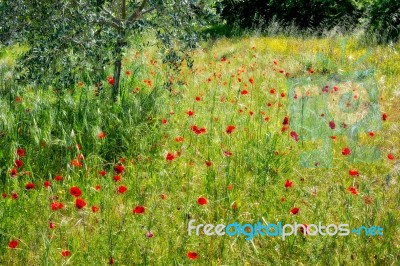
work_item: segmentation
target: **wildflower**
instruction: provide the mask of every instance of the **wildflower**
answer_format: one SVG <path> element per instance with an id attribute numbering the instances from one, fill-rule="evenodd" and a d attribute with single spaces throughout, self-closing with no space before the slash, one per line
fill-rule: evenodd
<path id="1" fill-rule="evenodd" d="M 233 125 L 229 125 L 228 127 L 227 125 L 226 132 L 228 134 L 230 134 L 237 128 Z"/>
<path id="2" fill-rule="evenodd" d="M 35 185 L 34 184 L 30 182 L 31 183 L 27 183 L 25 186 L 25 189 L 28 190 L 34 189 L 35 187 Z"/>
<path id="3" fill-rule="evenodd" d="M 196 252 L 190 251 L 187 253 L 187 257 L 190 259 L 194 260 L 198 258 L 198 254 Z"/>
<path id="4" fill-rule="evenodd" d="M 87 204 L 88 203 L 84 202 L 86 201 L 80 198 L 77 198 L 75 201 L 75 205 L 77 209 L 81 209 L 85 207 Z"/>
<path id="5" fill-rule="evenodd" d="M 17 240 L 11 240 L 8 245 L 9 248 L 13 249 L 17 248 L 19 243 L 18 242 Z"/>
<path id="6" fill-rule="evenodd" d="M 284 184 L 285 188 L 289 188 L 293 186 L 293 182 L 289 180 L 286 180 Z"/>
<path id="7" fill-rule="evenodd" d="M 205 197 L 199 197 L 197 201 L 198 204 L 201 205 L 206 205 L 208 201 L 207 200 Z"/>
<path id="8" fill-rule="evenodd" d="M 299 212 L 299 208 L 295 207 L 291 209 L 290 212 L 291 214 L 295 215 Z"/>
<path id="9" fill-rule="evenodd" d="M 145 212 L 145 208 L 142 206 L 137 206 L 133 209 L 133 213 L 136 214 L 143 214 Z"/>
<path id="10" fill-rule="evenodd" d="M 342 155 L 345 155 L 346 156 L 351 154 L 351 150 L 347 147 L 346 146 L 343 150 L 342 148 Z"/>
<path id="11" fill-rule="evenodd" d="M 352 186 L 353 187 L 349 187 L 348 190 L 349 192 L 355 195 L 358 195 L 359 193 L 357 189 L 358 188 L 356 188 Z"/>
<path id="12" fill-rule="evenodd" d="M 350 170 L 349 171 L 349 175 L 352 176 L 359 176 L 359 172 L 356 170 L 352 169 Z"/>
<path id="13" fill-rule="evenodd" d="M 77 197 L 81 196 L 82 193 L 79 187 L 75 186 L 74 186 L 70 188 L 70 194 L 75 197 Z"/>
<path id="14" fill-rule="evenodd" d="M 126 187 L 122 185 L 120 186 L 119 186 L 117 190 L 118 192 L 118 193 L 122 194 L 126 192 L 127 191 L 127 187 Z"/>

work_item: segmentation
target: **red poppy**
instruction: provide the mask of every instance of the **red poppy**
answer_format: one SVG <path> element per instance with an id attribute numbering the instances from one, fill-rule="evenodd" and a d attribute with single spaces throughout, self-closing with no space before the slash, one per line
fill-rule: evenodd
<path id="1" fill-rule="evenodd" d="M 18 170 L 15 168 L 14 168 L 10 170 L 10 176 L 12 177 L 16 177 L 18 173 Z"/>
<path id="2" fill-rule="evenodd" d="M 54 180 L 58 181 L 62 181 L 63 179 L 63 177 L 58 175 L 54 177 Z"/>
<path id="3" fill-rule="evenodd" d="M 385 121 L 387 120 L 388 116 L 386 113 L 383 113 L 382 116 L 382 120 Z"/>
<path id="4" fill-rule="evenodd" d="M 119 164 L 115 166 L 114 169 L 114 170 L 116 174 L 120 174 L 124 173 L 125 168 L 124 167 L 124 166 Z"/>
<path id="5" fill-rule="evenodd" d="M 356 170 L 352 169 L 350 170 L 349 171 L 349 175 L 352 176 L 359 176 L 359 172 Z"/>
<path id="6" fill-rule="evenodd" d="M 355 195 L 358 195 L 359 193 L 357 189 L 358 188 L 356 188 L 352 186 L 353 187 L 349 187 L 348 190 L 349 192 Z"/>
<path id="7" fill-rule="evenodd" d="M 197 101 L 201 101 L 201 97 L 200 96 L 196 96 L 195 99 Z"/>
<path id="8" fill-rule="evenodd" d="M 269 94 L 274 94 L 275 93 L 275 89 L 273 88 L 271 88 L 269 92 L 271 93 Z"/>
<path id="9" fill-rule="evenodd" d="M 332 130 L 336 128 L 336 125 L 334 121 L 330 121 L 329 124 L 329 126 Z"/>
<path id="10" fill-rule="evenodd" d="M 308 224 L 302 224 L 303 226 L 299 228 L 299 230 L 303 235 L 307 235 L 308 228 Z"/>
<path id="11" fill-rule="evenodd" d="M 56 226 L 56 224 L 55 223 L 50 221 L 49 223 L 49 227 L 50 229 L 54 229 Z"/>
<path id="12" fill-rule="evenodd" d="M 284 119 L 282 124 L 285 126 L 289 124 L 289 117 L 286 116 Z"/>
<path id="13" fill-rule="evenodd" d="M 299 208 L 295 207 L 291 209 L 290 212 L 291 214 L 295 215 L 299 212 Z"/>
<path id="14" fill-rule="evenodd" d="M 137 206 L 133 209 L 133 213 L 138 214 L 143 214 L 145 212 L 145 208 L 142 206 Z"/>
<path id="15" fill-rule="evenodd" d="M 286 180 L 284 184 L 285 188 L 289 188 L 293 186 L 293 182 L 289 180 Z"/>
<path id="16" fill-rule="evenodd" d="M 227 187 L 228 190 L 231 191 L 234 189 L 234 185 L 233 184 L 229 184 Z"/>
<path id="17" fill-rule="evenodd" d="M 104 176 L 108 173 L 104 170 L 102 170 L 97 173 L 101 176 Z"/>
<path id="18" fill-rule="evenodd" d="M 79 197 L 82 193 L 79 187 L 75 186 L 74 186 L 70 188 L 70 194 L 75 197 Z"/>
<path id="19" fill-rule="evenodd" d="M 117 192 L 122 194 L 127 191 L 127 188 L 125 186 L 121 185 L 122 186 L 119 186 L 117 190 L 119 191 Z"/>
<path id="20" fill-rule="evenodd" d="M 249 79 L 249 82 L 252 84 L 254 84 L 254 80 L 251 76 Z"/>
<path id="21" fill-rule="evenodd" d="M 387 155 L 387 158 L 390 160 L 394 160 L 395 158 L 395 156 L 394 155 L 390 153 L 390 154 Z"/>
<path id="22" fill-rule="evenodd" d="M 75 201 L 75 205 L 77 209 L 81 209 L 85 207 L 87 204 L 88 203 L 84 202 L 86 201 L 80 198 L 77 198 Z"/>
<path id="23" fill-rule="evenodd" d="M 161 199 L 165 200 L 167 198 L 166 194 L 161 194 Z"/>
<path id="24" fill-rule="evenodd" d="M 121 176 L 117 175 L 116 174 L 113 178 L 115 182 L 116 180 L 116 182 L 121 180 Z"/>
<path id="25" fill-rule="evenodd" d="M 206 205 L 208 202 L 206 198 L 204 197 L 200 197 L 197 199 L 197 203 L 200 205 Z"/>
<path id="26" fill-rule="evenodd" d="M 351 150 L 347 147 L 346 147 L 342 149 L 342 155 L 345 155 L 346 156 L 351 154 Z"/>
<path id="27" fill-rule="evenodd" d="M 51 182 L 49 181 L 44 181 L 43 185 L 44 187 L 45 188 L 49 188 L 47 187 L 51 186 Z"/>
<path id="28" fill-rule="evenodd" d="M 64 207 L 63 203 L 59 202 L 52 202 L 51 204 L 51 208 L 54 212 L 55 211 L 59 209 L 62 209 Z"/>
<path id="29" fill-rule="evenodd" d="M 100 207 L 94 206 L 91 207 L 92 212 L 94 212 L 94 213 L 98 212 L 99 208 Z"/>
<path id="30" fill-rule="evenodd" d="M 245 95 L 249 93 L 248 92 L 247 90 L 242 90 L 241 93 L 241 95 Z"/>
<path id="31" fill-rule="evenodd" d="M 69 257 L 71 254 L 72 253 L 68 250 L 63 250 L 61 253 L 62 256 L 65 257 Z"/>
<path id="32" fill-rule="evenodd" d="M 197 135 L 206 133 L 206 128 L 200 128 L 196 125 L 192 125 L 191 128 L 192 131 L 196 134 L 197 134 Z"/>
<path id="33" fill-rule="evenodd" d="M 190 110 L 189 110 L 185 113 L 189 116 L 193 116 L 194 115 L 194 111 Z"/>
<path id="34" fill-rule="evenodd" d="M 96 185 L 95 188 L 96 191 L 100 191 L 101 190 L 101 186 L 100 185 Z"/>
<path id="35" fill-rule="evenodd" d="M 132 72 L 128 70 L 126 70 L 125 73 L 126 76 L 131 76 Z"/>
<path id="36" fill-rule="evenodd" d="M 2 198 L 6 198 L 7 197 L 7 193 L 2 193 Z"/>
<path id="37" fill-rule="evenodd" d="M 11 198 L 15 200 L 19 198 L 17 197 L 19 197 L 17 193 L 13 192 L 11 195 Z"/>
<path id="38" fill-rule="evenodd" d="M 187 253 L 187 257 L 190 259 L 194 260 L 198 258 L 198 254 L 196 252 L 190 251 Z"/>
<path id="39" fill-rule="evenodd" d="M 107 77 L 107 80 L 110 85 L 114 86 L 115 82 L 114 78 L 112 76 L 108 76 L 110 77 Z"/>
<path id="40" fill-rule="evenodd" d="M 175 141 L 178 142 L 183 142 L 184 140 L 184 138 L 180 136 L 179 136 L 175 138 Z"/>
<path id="41" fill-rule="evenodd" d="M 291 130 L 290 135 L 296 142 L 299 141 L 299 135 L 294 131 L 292 131 Z"/>
<path id="42" fill-rule="evenodd" d="M 16 160 L 15 161 L 14 166 L 18 168 L 21 168 L 24 164 L 22 160 L 18 159 Z"/>
<path id="43" fill-rule="evenodd" d="M 78 167 L 82 167 L 83 165 L 78 159 L 75 159 L 71 160 L 70 164 L 73 166 Z"/>
<path id="44" fill-rule="evenodd" d="M 280 202 L 284 202 L 285 200 L 285 198 L 283 197 L 281 197 Z"/>
<path id="45" fill-rule="evenodd" d="M 25 189 L 28 190 L 34 189 L 35 187 L 35 185 L 34 184 L 30 182 L 31 183 L 27 183 L 25 186 Z"/>
<path id="46" fill-rule="evenodd" d="M 286 97 L 286 94 L 283 92 L 280 94 L 282 98 Z"/>
<path id="47" fill-rule="evenodd" d="M 371 131 L 370 133 L 369 131 L 369 136 L 372 137 L 376 136 L 375 135 L 375 133 Z"/>
<path id="48" fill-rule="evenodd" d="M 100 132 L 99 132 L 97 136 L 98 136 L 99 139 L 104 139 L 106 137 L 106 133 L 102 131 Z"/>
<path id="49" fill-rule="evenodd" d="M 163 124 L 167 124 L 168 120 L 167 122 L 167 119 L 162 119 L 161 122 Z"/>
<path id="50" fill-rule="evenodd" d="M 17 151 L 17 155 L 21 157 L 24 157 L 25 155 L 25 150 L 22 148 L 18 148 Z"/>
<path id="51" fill-rule="evenodd" d="M 9 248 L 13 249 L 17 248 L 19 243 L 18 242 L 17 240 L 11 240 L 8 245 Z"/>
<path id="52" fill-rule="evenodd" d="M 228 127 L 227 125 L 226 132 L 228 134 L 230 134 L 237 128 L 233 125 L 229 125 Z"/>
<path id="53" fill-rule="evenodd" d="M 224 156 L 228 157 L 232 156 L 232 152 L 228 151 L 224 151 Z"/>
<path id="54" fill-rule="evenodd" d="M 205 163 L 207 167 L 211 167 L 213 163 L 211 161 L 207 160 L 206 159 Z"/>
<path id="55" fill-rule="evenodd" d="M 176 158 L 174 154 L 170 152 L 168 152 L 165 158 L 166 158 L 167 161 L 171 161 L 175 159 Z"/>

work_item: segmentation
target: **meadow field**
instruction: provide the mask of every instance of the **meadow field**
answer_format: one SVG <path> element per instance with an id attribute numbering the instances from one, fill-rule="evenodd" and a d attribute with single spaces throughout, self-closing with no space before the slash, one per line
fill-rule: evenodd
<path id="1" fill-rule="evenodd" d="M 67 91 L 18 85 L 13 79 L 15 59 L 26 48 L 17 45 L 0 52 L 0 216 L 0 265 L 375 265 L 400 265 L 400 208 L 399 165 L 400 45 L 368 45 L 358 36 L 304 37 L 270 36 L 255 36 L 223 38 L 203 43 L 193 54 L 194 64 L 192 69 L 184 67 L 178 75 L 170 75 L 155 48 L 138 49 L 132 48 L 124 55 L 120 102 L 112 103 L 111 95 L 112 76 L 104 77 L 105 88 L 98 95 L 89 77 L 83 76 Z M 383 235 L 350 234 L 346 236 L 303 234 L 302 228 L 286 238 L 256 235 L 251 240 L 245 239 L 251 228 L 237 236 L 195 234 L 195 230 L 189 235 L 188 227 L 191 220 L 196 224 L 254 224 L 258 222 L 290 224 L 348 224 L 352 228 L 376 226 L 383 228 Z M 172 85 L 169 90 L 163 86 L 168 79 Z"/>

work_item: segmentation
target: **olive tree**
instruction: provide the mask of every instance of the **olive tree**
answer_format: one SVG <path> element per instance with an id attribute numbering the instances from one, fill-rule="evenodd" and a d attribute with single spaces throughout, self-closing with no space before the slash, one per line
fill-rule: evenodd
<path id="1" fill-rule="evenodd" d="M 188 55 L 188 51 L 196 46 L 198 39 L 197 31 L 209 21 L 215 18 L 213 6 L 215 1 L 205 0 L 124 0 L 113 1 L 107 0 L 69 0 L 63 1 L 41 0 L 0 0 L 0 16 L 3 21 L 0 25 L 0 44 L 9 45 L 16 42 L 27 44 L 28 50 L 19 61 L 18 75 L 20 80 L 32 81 L 38 84 L 50 84 L 59 88 L 65 88 L 72 85 L 77 74 L 83 70 L 87 71 L 100 89 L 104 78 L 106 65 L 112 63 L 114 68 L 113 83 L 113 99 L 118 100 L 120 78 L 122 65 L 122 57 L 131 37 L 145 32 L 150 29 L 154 30 L 164 53 L 166 60 L 178 66 Z"/>

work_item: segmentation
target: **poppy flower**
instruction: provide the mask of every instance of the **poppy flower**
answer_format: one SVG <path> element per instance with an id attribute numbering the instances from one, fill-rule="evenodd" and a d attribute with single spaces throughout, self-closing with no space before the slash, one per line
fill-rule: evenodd
<path id="1" fill-rule="evenodd" d="M 118 190 L 118 193 L 122 194 L 127 191 L 127 188 L 125 186 L 121 185 L 122 186 L 119 186 L 117 190 Z"/>
<path id="2" fill-rule="evenodd" d="M 299 140 L 299 136 L 295 131 L 291 131 L 290 134 L 290 135 L 297 143 Z"/>
<path id="3" fill-rule="evenodd" d="M 57 225 L 53 222 L 49 221 L 49 227 L 50 229 L 54 229 L 56 226 Z"/>
<path id="4" fill-rule="evenodd" d="M 234 189 L 234 185 L 233 184 L 229 184 L 227 187 L 228 190 L 231 191 Z"/>
<path id="5" fill-rule="evenodd" d="M 75 197 L 79 197 L 82 193 L 79 187 L 75 186 L 74 186 L 70 188 L 70 194 Z"/>
<path id="6" fill-rule="evenodd" d="M 251 76 L 249 79 L 249 82 L 252 84 L 254 84 L 254 80 Z"/>
<path id="7" fill-rule="evenodd" d="M 115 182 L 120 181 L 121 180 L 121 176 L 117 175 L 116 174 L 113 178 Z"/>
<path id="8" fill-rule="evenodd" d="M 161 194 L 161 199 L 164 200 L 167 198 L 166 194 Z"/>
<path id="9" fill-rule="evenodd" d="M 19 198 L 17 197 L 19 197 L 17 193 L 13 192 L 11 195 L 11 198 L 15 200 Z"/>
<path id="10" fill-rule="evenodd" d="M 62 181 L 63 179 L 63 177 L 58 175 L 54 177 L 54 180 L 58 181 Z"/>
<path id="11" fill-rule="evenodd" d="M 207 160 L 206 159 L 205 163 L 207 167 L 211 167 L 213 163 L 211 161 Z"/>
<path id="12" fill-rule="evenodd" d="M 17 155 L 21 157 L 24 157 L 25 155 L 25 150 L 22 148 L 18 148 L 17 151 Z"/>
<path id="13" fill-rule="evenodd" d="M 77 209 L 81 209 L 85 207 L 87 204 L 88 203 L 84 202 L 86 201 L 80 198 L 77 198 L 75 201 L 75 205 Z"/>
<path id="14" fill-rule="evenodd" d="M 295 215 L 299 212 L 299 208 L 295 207 L 291 209 L 290 212 L 291 214 Z"/>
<path id="15" fill-rule="evenodd" d="M 6 198 L 7 197 L 7 193 L 2 193 L 2 198 Z"/>
<path id="16" fill-rule="evenodd" d="M 102 131 L 98 133 L 97 137 L 100 139 L 104 139 L 106 137 L 106 133 Z"/>
<path id="17" fill-rule="evenodd" d="M 198 254 L 196 252 L 190 251 L 187 253 L 187 257 L 190 259 L 194 260 L 198 258 Z"/>
<path id="18" fill-rule="evenodd" d="M 11 240 L 8 245 L 9 248 L 13 249 L 17 248 L 19 243 L 18 242 L 17 240 Z"/>
<path id="19" fill-rule="evenodd" d="M 183 142 L 184 140 L 184 138 L 180 136 L 179 136 L 175 138 L 175 141 L 178 142 Z"/>
<path id="20" fill-rule="evenodd" d="M 390 153 L 390 154 L 387 155 L 387 158 L 390 160 L 394 160 L 395 158 L 395 156 L 394 155 Z"/>
<path id="21" fill-rule="evenodd" d="M 196 96 L 195 99 L 197 101 L 201 101 L 201 97 L 200 96 Z"/>
<path id="22" fill-rule="evenodd" d="M 286 180 L 284 184 L 285 188 L 289 188 L 293 186 L 293 182 L 289 180 Z"/>
<path id="23" fill-rule="evenodd" d="M 45 189 L 46 187 L 46 189 L 51 186 L 51 182 L 49 181 L 44 181 L 43 185 Z"/>
<path id="24" fill-rule="evenodd" d="M 163 124 L 167 124 L 168 120 L 167 122 L 167 119 L 162 119 L 161 122 Z"/>
<path id="25" fill-rule="evenodd" d="M 385 121 L 387 120 L 388 116 L 386 113 L 383 113 L 382 116 L 382 120 Z"/>
<path id="26" fill-rule="evenodd" d="M 100 207 L 94 206 L 92 206 L 91 209 L 93 213 L 94 213 L 98 212 L 99 208 Z"/>
<path id="27" fill-rule="evenodd" d="M 333 131 L 336 127 L 336 125 L 334 121 L 330 121 L 329 124 L 329 126 Z"/>
<path id="28" fill-rule="evenodd" d="M 65 257 L 69 257 L 71 254 L 72 253 L 68 250 L 63 250 L 61 253 L 62 256 Z"/>
<path id="29" fill-rule="evenodd" d="M 224 151 L 224 156 L 228 157 L 232 156 L 232 152 L 228 151 Z"/>
<path id="30" fill-rule="evenodd" d="M 353 187 L 349 187 L 348 190 L 349 192 L 355 195 L 358 195 L 359 193 L 357 189 L 358 188 L 356 188 L 352 186 Z"/>
<path id="31" fill-rule="evenodd" d="M 125 73 L 126 76 L 131 76 L 132 74 L 132 72 L 128 70 L 126 70 Z"/>
<path id="32" fill-rule="evenodd" d="M 116 174 L 120 174 L 124 173 L 125 167 L 122 165 L 119 164 L 115 166 L 114 169 L 114 170 Z"/>
<path id="33" fill-rule="evenodd" d="M 15 159 L 14 166 L 17 168 L 21 168 L 24 164 L 22 160 L 18 159 L 16 161 Z"/>
<path id="34" fill-rule="evenodd" d="M 280 95 L 282 98 L 286 97 L 286 95 L 283 91 Z"/>
<path id="35" fill-rule="evenodd" d="M 101 176 L 104 176 L 108 173 L 104 170 L 102 170 L 97 173 Z"/>
<path id="36" fill-rule="evenodd" d="M 196 134 L 197 134 L 197 135 L 206 133 L 206 128 L 200 128 L 196 125 L 192 125 L 191 128 L 192 131 Z"/>
<path id="37" fill-rule="evenodd" d="M 206 198 L 204 197 L 200 197 L 197 199 L 197 203 L 200 205 L 206 205 L 208 202 Z"/>
<path id="38" fill-rule="evenodd" d="M 78 167 L 82 167 L 83 165 L 78 159 L 75 159 L 71 160 L 70 164 L 73 166 Z"/>
<path id="39" fill-rule="evenodd" d="M 54 211 L 61 209 L 64 207 L 63 203 L 59 202 L 52 202 L 51 205 L 51 209 Z"/>
<path id="40" fill-rule="evenodd" d="M 166 156 L 166 160 L 169 161 L 171 161 L 175 159 L 175 155 L 173 153 L 169 152 L 168 152 Z"/>
<path id="41" fill-rule="evenodd" d="M 289 124 L 289 117 L 286 116 L 284 119 L 282 124 L 285 126 Z"/>
<path id="42" fill-rule="evenodd" d="M 351 150 L 347 147 L 346 147 L 342 149 L 342 155 L 345 155 L 346 156 L 351 154 Z"/>
<path id="43" fill-rule="evenodd" d="M 189 116 L 193 116 L 194 115 L 194 111 L 193 110 L 189 110 L 185 113 Z"/>
<path id="44" fill-rule="evenodd" d="M 15 168 L 14 168 L 10 170 L 10 176 L 12 177 L 16 177 L 18 173 L 18 170 Z"/>
<path id="45" fill-rule="evenodd" d="M 35 187 L 35 185 L 34 184 L 30 182 L 31 183 L 27 183 L 25 186 L 25 189 L 28 190 L 34 189 Z"/>
<path id="46" fill-rule="evenodd" d="M 371 132 L 368 133 L 370 137 L 374 137 L 375 135 L 375 133 L 371 131 Z"/>
<path id="47" fill-rule="evenodd" d="M 352 176 L 359 176 L 359 172 L 356 170 L 352 169 L 350 170 L 349 171 L 349 175 Z"/>
<path id="48" fill-rule="evenodd" d="M 107 79 L 108 83 L 112 86 L 114 86 L 115 82 L 115 79 L 111 76 L 107 77 Z"/>
<path id="49" fill-rule="evenodd" d="M 245 95 L 249 93 L 248 92 L 247 90 L 242 90 L 241 93 L 241 95 Z"/>
<path id="50" fill-rule="evenodd" d="M 145 208 L 142 206 L 137 206 L 133 209 L 133 213 L 136 214 L 143 214 L 145 212 Z"/>
<path id="51" fill-rule="evenodd" d="M 228 127 L 227 125 L 226 132 L 228 134 L 230 134 L 237 128 L 233 125 L 229 125 Z"/>
<path id="52" fill-rule="evenodd" d="M 154 236 L 153 232 L 152 231 L 148 231 L 146 234 L 146 237 L 151 238 Z"/>
<path id="53" fill-rule="evenodd" d="M 271 88 L 269 92 L 271 93 L 269 94 L 275 94 L 275 89 L 273 88 Z"/>
<path id="54" fill-rule="evenodd" d="M 101 186 L 100 185 L 96 185 L 95 188 L 96 191 L 100 191 L 101 190 Z"/>
<path id="55" fill-rule="evenodd" d="M 302 233 L 300 234 L 307 235 L 308 228 L 308 224 L 301 224 L 304 225 L 300 227 L 299 230 L 299 231 Z"/>

